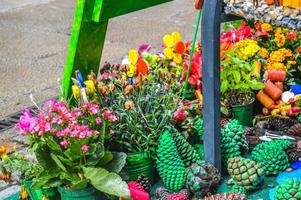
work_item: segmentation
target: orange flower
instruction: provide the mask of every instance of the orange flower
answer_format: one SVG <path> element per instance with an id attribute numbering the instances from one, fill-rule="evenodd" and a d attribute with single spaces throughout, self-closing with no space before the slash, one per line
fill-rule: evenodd
<path id="1" fill-rule="evenodd" d="M 278 47 L 282 47 L 285 43 L 286 39 L 284 35 L 283 34 L 279 34 L 281 35 L 276 36 L 276 40 L 277 44 Z"/>
<path id="2" fill-rule="evenodd" d="M 124 106 L 126 110 L 130 110 L 131 109 L 135 106 L 133 101 L 129 100 L 130 101 L 126 101 L 124 105 Z"/>
<path id="3" fill-rule="evenodd" d="M 125 95 L 129 94 L 129 93 L 133 92 L 134 89 L 132 85 L 127 85 L 125 88 Z"/>
<path id="4" fill-rule="evenodd" d="M 259 55 L 263 58 L 268 58 L 269 56 L 269 52 L 266 50 L 268 49 L 262 48 L 259 53 L 261 54 Z"/>

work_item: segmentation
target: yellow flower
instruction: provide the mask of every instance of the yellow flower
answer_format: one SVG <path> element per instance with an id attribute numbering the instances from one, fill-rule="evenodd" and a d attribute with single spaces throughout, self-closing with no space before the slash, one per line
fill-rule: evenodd
<path id="1" fill-rule="evenodd" d="M 276 40 L 278 48 L 279 47 L 281 47 L 285 44 L 286 38 L 283 34 L 280 34 L 276 36 Z"/>
<path id="2" fill-rule="evenodd" d="M 287 71 L 287 70 L 286 66 L 282 63 L 280 63 L 276 62 L 278 63 L 274 63 L 270 64 L 272 63 L 268 63 L 265 65 L 265 69 L 268 70 L 280 70 Z"/>
<path id="3" fill-rule="evenodd" d="M 275 35 L 277 36 L 281 34 L 282 34 L 282 29 L 278 27 L 278 28 L 275 29 Z"/>
<path id="4" fill-rule="evenodd" d="M 261 26 L 262 30 L 267 31 L 268 32 L 273 30 L 272 26 L 271 25 L 267 23 L 263 23 Z"/>
<path id="5" fill-rule="evenodd" d="M 182 55 L 185 52 L 186 48 L 185 44 L 181 41 L 181 34 L 178 32 L 174 32 L 170 35 L 171 34 L 166 34 L 163 38 L 163 42 L 165 47 L 164 52 L 165 57 L 169 60 L 173 60 L 176 64 L 180 64 L 183 62 Z"/>
<path id="6" fill-rule="evenodd" d="M 127 76 L 131 78 L 134 77 L 135 73 L 136 75 L 136 66 L 131 64 L 128 69 L 127 74 Z"/>
<path id="7" fill-rule="evenodd" d="M 268 58 L 269 57 L 269 53 L 266 48 L 262 48 L 260 51 L 260 56 L 263 58 Z"/>
<path id="8" fill-rule="evenodd" d="M 134 65 L 137 63 L 139 56 L 138 52 L 136 51 L 138 50 L 132 49 L 128 52 L 128 58 L 131 64 Z"/>
<path id="9" fill-rule="evenodd" d="M 289 63 L 287 64 L 292 65 L 296 65 L 297 62 L 295 61 L 291 60 L 287 62 Z"/>
<path id="10" fill-rule="evenodd" d="M 95 93 L 96 89 L 93 81 L 91 80 L 87 80 L 84 82 L 86 85 L 86 89 L 85 90 L 87 95 L 93 95 Z"/>
<path id="11" fill-rule="evenodd" d="M 73 96 L 77 99 L 79 99 L 81 96 L 80 88 L 78 86 L 74 85 L 72 86 L 72 90 Z"/>
<path id="12" fill-rule="evenodd" d="M 246 60 L 256 55 L 256 54 L 260 49 L 260 48 L 257 43 L 258 42 L 250 39 L 245 39 L 236 43 L 236 47 L 235 52 L 238 57 L 243 60 Z"/>
<path id="13" fill-rule="evenodd" d="M 2 156 L 6 155 L 7 151 L 7 150 L 4 146 L 0 146 L 0 158 L 2 158 Z"/>

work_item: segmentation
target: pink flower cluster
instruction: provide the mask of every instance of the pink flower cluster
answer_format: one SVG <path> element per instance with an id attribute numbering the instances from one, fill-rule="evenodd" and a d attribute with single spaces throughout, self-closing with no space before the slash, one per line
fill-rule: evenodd
<path id="1" fill-rule="evenodd" d="M 28 109 L 24 109 L 21 117 L 19 123 L 15 126 L 19 131 L 20 135 L 24 135 L 26 133 L 39 136 L 43 136 L 49 134 L 57 139 L 63 148 L 67 148 L 69 144 L 68 140 L 73 139 L 81 139 L 88 138 L 99 135 L 99 132 L 91 129 L 91 127 L 87 124 L 82 123 L 82 121 L 86 121 L 92 120 L 90 116 L 95 120 L 96 124 L 101 124 L 102 120 L 100 116 L 100 109 L 98 105 L 90 103 L 83 105 L 81 108 L 69 109 L 66 103 L 62 101 L 58 101 L 47 101 L 38 111 L 36 116 L 33 116 Z M 114 115 L 107 110 L 102 114 L 107 118 L 113 121 L 115 120 Z M 86 146 L 82 146 L 81 150 L 84 152 L 88 151 L 89 147 L 87 144 Z M 86 120 L 81 119 L 87 116 Z"/>
<path id="2" fill-rule="evenodd" d="M 113 114 L 113 112 L 109 110 L 105 110 L 102 115 L 103 115 L 103 117 L 107 120 L 111 122 L 115 122 L 119 120 L 118 119 L 117 116 Z"/>
<path id="3" fill-rule="evenodd" d="M 245 21 L 242 21 L 242 22 L 239 27 L 235 30 L 230 30 L 225 33 L 223 33 L 220 37 L 220 41 L 221 43 L 225 42 L 230 43 L 234 43 L 247 38 L 253 38 L 255 37 L 250 26 L 247 26 Z"/>

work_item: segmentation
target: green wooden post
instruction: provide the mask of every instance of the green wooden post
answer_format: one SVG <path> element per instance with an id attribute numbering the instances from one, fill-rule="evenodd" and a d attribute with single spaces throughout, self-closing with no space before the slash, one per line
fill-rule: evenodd
<path id="1" fill-rule="evenodd" d="M 66 62 L 62 84 L 63 91 L 65 98 L 70 98 L 72 93 L 71 90 L 72 83 L 71 78 L 75 76 L 75 71 L 80 70 L 85 78 L 91 71 L 97 74 L 99 67 L 103 48 L 109 19 L 118 16 L 163 3 L 168 2 L 173 0 L 78 0 L 77 3 L 72 31 Z"/>

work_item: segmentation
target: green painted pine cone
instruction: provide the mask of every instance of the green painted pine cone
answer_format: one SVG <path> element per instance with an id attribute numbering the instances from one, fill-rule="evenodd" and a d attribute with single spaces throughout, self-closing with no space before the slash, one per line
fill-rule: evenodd
<path id="1" fill-rule="evenodd" d="M 239 146 L 232 138 L 228 137 L 222 137 L 221 140 L 221 150 L 222 158 L 224 166 L 227 166 L 227 163 L 230 158 L 240 156 L 241 154 Z"/>
<path id="2" fill-rule="evenodd" d="M 177 150 L 182 159 L 184 163 L 185 167 L 189 167 L 192 163 L 194 163 L 198 160 L 200 160 L 200 156 L 199 155 L 195 150 L 178 131 L 174 129 L 171 134 L 173 138 L 177 148 Z"/>
<path id="3" fill-rule="evenodd" d="M 240 124 L 239 124 L 238 120 L 232 120 L 232 121 L 226 124 L 222 130 L 222 137 L 229 137 L 236 141 L 239 146 L 239 147 L 242 152 L 246 152 L 249 150 L 249 146 L 245 135 L 244 132 L 244 127 Z"/>
<path id="4" fill-rule="evenodd" d="M 239 157 L 229 158 L 227 168 L 230 175 L 237 184 L 238 185 L 243 186 L 248 190 L 255 189 L 263 180 L 264 171 L 263 166 L 259 164 L 252 160 L 241 157 Z"/>
<path id="5" fill-rule="evenodd" d="M 231 193 L 246 194 L 247 192 L 246 188 L 243 186 L 241 186 L 236 184 L 233 186 L 232 187 L 229 192 L 230 193 Z"/>
<path id="6" fill-rule="evenodd" d="M 164 184 L 168 189 L 176 191 L 181 190 L 184 184 L 184 177 L 186 169 L 182 160 L 178 153 L 175 142 L 169 132 L 170 131 L 166 131 L 161 137 L 159 143 L 157 151 L 157 159 L 156 157 L 157 170 Z"/>
<path id="7" fill-rule="evenodd" d="M 221 175 L 217 168 L 216 168 L 211 164 L 205 161 L 198 161 L 198 162 L 191 165 L 187 170 L 187 172 L 185 176 L 186 180 L 186 188 L 196 196 L 200 198 L 204 197 L 208 192 L 212 192 L 215 190 L 221 179 Z"/>
<path id="8" fill-rule="evenodd" d="M 203 119 L 201 118 L 197 119 L 195 122 L 194 127 L 197 133 L 201 140 L 203 140 L 204 134 L 203 123 Z"/>
<path id="9" fill-rule="evenodd" d="M 276 175 L 283 171 L 285 171 L 290 165 L 288 157 L 285 151 L 291 144 L 291 142 L 287 142 L 286 140 L 281 141 L 277 140 L 269 142 L 264 142 L 260 144 L 256 145 L 252 152 L 252 159 L 259 163 L 261 163 L 265 168 L 265 173 L 268 175 Z"/>
<path id="10" fill-rule="evenodd" d="M 288 179 L 276 187 L 275 200 L 300 200 L 301 198 L 301 182 L 296 179 Z"/>

